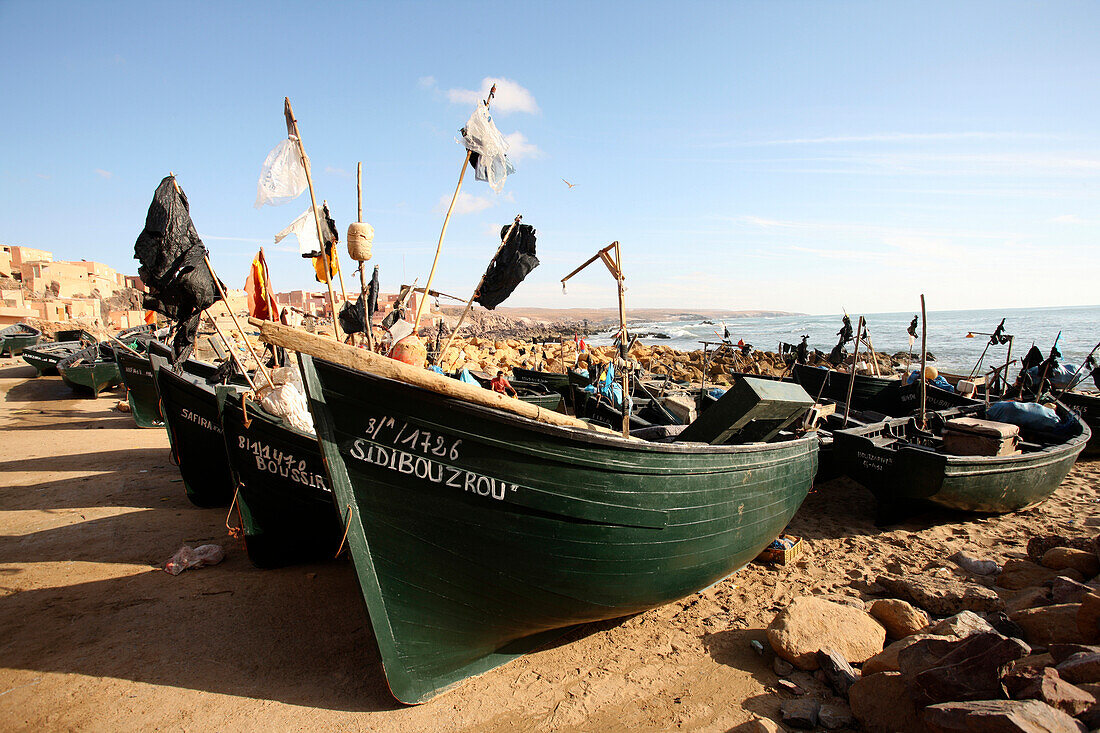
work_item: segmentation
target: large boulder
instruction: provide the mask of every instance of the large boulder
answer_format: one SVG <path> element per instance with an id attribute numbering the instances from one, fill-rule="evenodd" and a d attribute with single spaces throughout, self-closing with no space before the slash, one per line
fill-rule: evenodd
<path id="1" fill-rule="evenodd" d="M 867 660 L 862 666 L 862 674 L 867 675 L 883 672 L 899 672 L 898 657 L 901 651 L 916 642 L 925 639 L 939 639 L 950 640 L 956 638 L 952 636 L 940 636 L 928 634 L 915 634 L 896 641 L 886 646 L 883 651 Z"/>
<path id="2" fill-rule="evenodd" d="M 980 701 L 942 703 L 930 706 L 921 711 L 920 718 L 931 733 L 959 733 L 964 731 L 970 733 L 1080 733 L 1081 729 L 1072 717 L 1037 700 L 986 700 Z"/>
<path id="3" fill-rule="evenodd" d="M 1045 567 L 1058 571 L 1069 569 L 1077 570 L 1086 578 L 1091 578 L 1100 573 L 1100 560 L 1094 552 L 1066 547 L 1056 547 L 1047 551 L 1041 558 L 1041 564 Z"/>
<path id="4" fill-rule="evenodd" d="M 849 704 L 853 715 L 867 733 L 921 733 L 925 730 L 919 721 L 916 707 L 910 698 L 904 678 L 898 673 L 886 672 L 863 676 L 852 685 L 849 694 Z"/>
<path id="5" fill-rule="evenodd" d="M 769 642 L 776 653 L 800 669 L 811 670 L 818 668 L 817 652 L 824 647 L 832 648 L 850 663 L 861 663 L 882 650 L 885 638 L 885 629 L 864 611 L 810 596 L 798 597 L 777 615 L 766 631 Z"/>
<path id="6" fill-rule="evenodd" d="M 1021 590 L 1025 588 L 1050 585 L 1053 580 L 1060 575 L 1064 575 L 1073 579 L 1082 581 L 1086 578 L 1074 569 L 1054 570 L 1026 560 L 1011 559 L 1006 561 L 1001 572 L 997 578 L 996 583 L 999 587 L 1011 590 Z"/>
<path id="7" fill-rule="evenodd" d="M 1087 652 L 1078 652 L 1060 662 L 1056 668 L 1060 677 L 1074 684 L 1089 683 L 1100 683 L 1100 654 Z"/>
<path id="8" fill-rule="evenodd" d="M 1030 653 L 1030 648 L 1020 640 L 985 631 L 957 640 L 925 639 L 902 650 L 898 656 L 899 670 L 906 680 L 913 702 L 918 706 L 958 700 L 985 700 L 1007 698 L 1007 693 L 1000 679 L 1010 663 Z"/>
<path id="9" fill-rule="evenodd" d="M 1003 610 L 1005 605 L 996 592 L 983 586 L 963 582 L 948 578 L 918 577 L 901 578 L 892 576 L 879 576 L 875 582 L 892 594 L 909 601 L 935 616 L 950 616 L 965 610 L 977 612 L 991 612 Z"/>
<path id="10" fill-rule="evenodd" d="M 1082 643 L 1084 640 L 1078 628 L 1078 612 L 1079 604 L 1058 604 L 1019 611 L 1011 615 L 1011 620 L 1023 629 L 1026 640 L 1032 645 L 1045 647 L 1057 643 Z"/>
<path id="11" fill-rule="evenodd" d="M 1083 641 L 1090 644 L 1100 641 L 1100 592 L 1092 591 L 1082 595 L 1076 618 L 1076 624 Z"/>
<path id="12" fill-rule="evenodd" d="M 900 599 L 881 599 L 873 602 L 869 609 L 869 613 L 885 627 L 890 637 L 894 639 L 901 639 L 920 632 L 931 623 L 927 613 Z"/>
<path id="13" fill-rule="evenodd" d="M 1030 675 L 1006 677 L 1005 683 L 1014 699 L 1034 699 L 1039 700 L 1072 716 L 1076 716 L 1090 709 L 1096 702 L 1094 696 L 1060 678 L 1056 668 L 1048 667 Z"/>
<path id="14" fill-rule="evenodd" d="M 1046 535 L 1031 537 L 1027 543 L 1027 553 L 1029 558 L 1037 562 L 1051 549 L 1057 547 L 1068 547 L 1084 551 L 1093 551 L 1093 542 L 1088 538 L 1070 538 L 1060 535 Z"/>
<path id="15" fill-rule="evenodd" d="M 963 638 L 975 633 L 995 631 L 994 627 L 987 621 L 971 611 L 963 611 L 952 616 L 933 623 L 924 629 L 923 633 L 932 635 L 947 636 L 953 636 L 957 638 Z"/>

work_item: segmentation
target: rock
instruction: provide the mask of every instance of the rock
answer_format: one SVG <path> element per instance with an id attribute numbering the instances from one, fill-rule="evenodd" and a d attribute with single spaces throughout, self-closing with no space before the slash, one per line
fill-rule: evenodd
<path id="1" fill-rule="evenodd" d="M 958 552 L 947 559 L 956 565 L 966 571 L 976 575 L 983 576 L 992 575 L 998 573 L 1001 568 L 996 562 L 989 560 L 982 560 L 967 555 L 961 552 Z"/>
<path id="2" fill-rule="evenodd" d="M 1013 590 L 1049 585 L 1055 577 L 1062 575 L 1083 581 L 1084 577 L 1074 570 L 1057 571 L 1029 561 L 1013 559 L 1006 561 L 996 583 L 1000 587 Z"/>
<path id="3" fill-rule="evenodd" d="M 1015 661 L 1010 667 L 1011 673 L 1028 674 L 1033 675 L 1037 673 L 1036 671 L 1055 664 L 1054 658 L 1048 653 L 1034 653 Z"/>
<path id="4" fill-rule="evenodd" d="M 791 674 L 794 670 L 794 666 L 777 655 L 773 660 L 773 670 L 778 677 L 785 677 Z"/>
<path id="5" fill-rule="evenodd" d="M 868 610 L 870 614 L 886 627 L 888 635 L 895 639 L 901 639 L 920 632 L 930 624 L 930 619 L 925 612 L 900 599 L 881 599 L 873 602 Z"/>
<path id="6" fill-rule="evenodd" d="M 941 639 L 950 640 L 956 638 L 952 636 L 939 636 L 928 634 L 916 634 L 892 643 L 885 647 L 883 651 L 867 660 L 862 666 L 862 674 L 866 675 L 884 672 L 898 672 L 898 656 L 901 650 L 922 639 Z"/>
<path id="7" fill-rule="evenodd" d="M 1072 655 L 1058 664 L 1056 668 L 1060 677 L 1074 684 L 1087 683 L 1100 683 L 1100 653 L 1081 652 Z"/>
<path id="8" fill-rule="evenodd" d="M 805 596 L 797 598 L 777 615 L 766 631 L 767 639 L 777 654 L 800 669 L 812 670 L 818 667 L 817 650 L 827 647 L 834 649 L 849 663 L 861 663 L 883 649 L 886 630 L 864 611 L 811 597 Z"/>
<path id="9" fill-rule="evenodd" d="M 1076 618 L 1076 624 L 1083 641 L 1087 643 L 1094 643 L 1100 640 L 1100 592 L 1092 591 L 1082 595 Z"/>
<path id="10" fill-rule="evenodd" d="M 770 719 L 757 717 L 745 724 L 745 733 L 785 733 L 786 729 Z"/>
<path id="11" fill-rule="evenodd" d="M 1029 538 L 1027 545 L 1027 553 L 1029 558 L 1037 562 L 1051 549 L 1058 547 L 1068 547 L 1085 551 L 1092 551 L 1093 547 L 1090 538 L 1070 538 L 1059 535 L 1047 535 Z"/>
<path id="12" fill-rule="evenodd" d="M 1089 710 L 1096 702 L 1094 696 L 1061 679 L 1056 669 L 1049 667 L 1044 669 L 1038 674 L 1029 678 L 1016 678 L 1018 682 L 1011 685 L 1006 678 L 1006 683 L 1014 699 L 1037 699 L 1072 716 L 1076 716 Z"/>
<path id="13" fill-rule="evenodd" d="M 1074 654 L 1083 653 L 1089 654 L 1100 653 L 1100 646 L 1096 646 L 1081 644 L 1068 644 L 1060 643 L 1058 644 L 1051 644 L 1048 649 L 1049 655 L 1051 656 L 1053 665 L 1059 664 Z"/>
<path id="14" fill-rule="evenodd" d="M 1054 604 L 1079 603 L 1084 595 L 1093 590 L 1090 586 L 1084 584 L 1070 578 L 1063 576 L 1058 576 L 1052 580 L 1050 596 Z"/>
<path id="15" fill-rule="evenodd" d="M 806 694 L 820 698 L 832 694 L 831 690 L 824 680 L 817 679 L 817 672 L 812 674 L 805 671 L 797 670 L 792 673 L 788 680 L 796 685 Z"/>
<path id="16" fill-rule="evenodd" d="M 1064 713 L 1036 700 L 986 700 L 980 701 L 943 703 L 930 706 L 921 711 L 920 718 L 931 733 L 958 733 L 964 731 L 975 733 L 1079 733 L 1080 729 L 1074 719 Z"/>
<path id="17" fill-rule="evenodd" d="M 996 612 L 988 615 L 988 623 L 998 632 L 1006 636 L 1020 638 L 1024 638 L 1024 630 L 1006 614 L 1003 612 Z"/>
<path id="18" fill-rule="evenodd" d="M 878 576 L 876 583 L 892 594 L 903 598 L 922 608 L 929 613 L 936 616 L 949 616 L 965 610 L 984 612 L 1003 610 L 1005 605 L 996 592 L 986 587 L 965 583 L 949 578 L 918 577 L 900 578 L 889 576 Z"/>
<path id="19" fill-rule="evenodd" d="M 121 400 L 117 402 L 116 407 L 117 410 L 124 413 L 128 413 L 132 411 L 131 410 L 128 400 Z"/>
<path id="20" fill-rule="evenodd" d="M 1023 629 L 1027 641 L 1034 646 L 1046 647 L 1055 643 L 1080 643 L 1084 640 L 1078 628 L 1078 612 L 1079 604 L 1059 604 L 1019 611 L 1011 615 L 1011 619 Z"/>
<path id="21" fill-rule="evenodd" d="M 919 721 L 916 707 L 911 701 L 904 678 L 899 673 L 888 672 L 862 676 L 852 687 L 849 693 L 849 704 L 853 715 L 868 733 L 921 733 L 925 730 Z"/>
<path id="22" fill-rule="evenodd" d="M 946 636 L 951 636 L 963 638 L 977 632 L 990 632 L 996 630 L 985 619 L 970 611 L 964 611 L 934 623 L 927 627 L 923 633 L 931 635 Z"/>
<path id="23" fill-rule="evenodd" d="M 782 722 L 789 727 L 799 729 L 812 729 L 818 725 L 818 713 L 820 706 L 820 702 L 812 698 L 800 698 L 784 701 L 780 707 Z"/>
<path id="24" fill-rule="evenodd" d="M 782 690 L 790 694 L 798 696 L 805 695 L 805 690 L 798 685 L 786 679 L 779 679 L 777 682 L 777 686 Z"/>
<path id="25" fill-rule="evenodd" d="M 1050 591 L 1043 587 L 1033 587 L 1024 589 L 1014 594 L 1006 605 L 1006 609 L 1009 614 L 1013 613 L 1017 611 L 1044 605 L 1048 605 L 1052 603 L 1052 595 Z"/>
<path id="26" fill-rule="evenodd" d="M 1041 558 L 1041 564 L 1045 567 L 1055 570 L 1075 569 L 1086 578 L 1091 578 L 1100 573 L 1100 560 L 1092 550 L 1087 551 L 1066 547 L 1056 547 L 1047 551 Z"/>
<path id="27" fill-rule="evenodd" d="M 975 633 L 960 640 L 929 639 L 920 641 L 902 650 L 898 657 L 899 669 L 906 680 L 913 702 L 919 707 L 926 705 L 957 700 L 979 700 L 1002 699 L 1008 696 L 1000 680 L 1006 667 L 1012 662 L 1030 653 L 1030 648 L 1022 642 L 993 632 Z"/>
<path id="28" fill-rule="evenodd" d="M 842 700 L 835 699 L 822 702 L 818 711 L 818 722 L 821 727 L 830 730 L 849 727 L 853 724 L 853 716 L 850 707 Z"/>
<path id="29" fill-rule="evenodd" d="M 842 696 L 847 696 L 851 685 L 859 678 L 859 674 L 851 666 L 839 653 L 830 648 L 817 651 L 817 659 L 820 668 L 824 673 L 833 689 Z"/>

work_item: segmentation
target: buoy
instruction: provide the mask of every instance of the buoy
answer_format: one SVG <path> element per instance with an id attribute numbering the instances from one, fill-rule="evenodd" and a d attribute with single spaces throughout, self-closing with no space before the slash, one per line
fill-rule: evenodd
<path id="1" fill-rule="evenodd" d="M 394 359 L 416 367 L 424 367 L 426 361 L 427 351 L 425 346 L 419 337 L 414 334 L 411 334 L 399 340 L 392 348 L 389 356 Z"/>
<path id="2" fill-rule="evenodd" d="M 347 247 L 349 255 L 352 259 L 361 262 L 371 259 L 372 253 L 372 244 L 374 236 L 373 226 L 365 222 L 352 222 L 349 226 L 347 236 Z"/>

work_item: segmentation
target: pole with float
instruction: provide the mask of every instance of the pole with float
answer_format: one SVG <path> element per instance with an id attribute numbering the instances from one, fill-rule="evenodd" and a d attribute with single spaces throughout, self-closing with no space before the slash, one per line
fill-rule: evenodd
<path id="1" fill-rule="evenodd" d="M 368 348 L 373 351 L 374 347 L 373 334 L 373 329 L 369 312 L 368 295 L 368 290 L 365 278 L 365 270 L 364 263 L 372 257 L 372 245 L 374 234 L 373 228 L 363 220 L 361 173 L 362 175 L 362 164 L 360 161 L 357 165 L 357 221 L 348 226 L 347 245 L 349 256 L 358 262 L 358 270 L 361 287 L 361 297 L 364 304 L 364 327 Z"/>

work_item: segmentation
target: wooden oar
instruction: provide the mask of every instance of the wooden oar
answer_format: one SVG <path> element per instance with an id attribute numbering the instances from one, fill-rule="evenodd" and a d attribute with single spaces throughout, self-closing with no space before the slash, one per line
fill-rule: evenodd
<path id="1" fill-rule="evenodd" d="M 541 408 L 535 405 L 478 386 L 470 385 L 455 379 L 358 348 L 273 322 L 250 318 L 249 323 L 260 329 L 260 338 L 266 343 L 273 344 L 381 377 L 399 381 L 449 397 L 460 399 L 483 406 L 507 411 L 538 422 L 564 427 L 587 430 L 617 436 L 617 433 L 563 414 Z"/>

